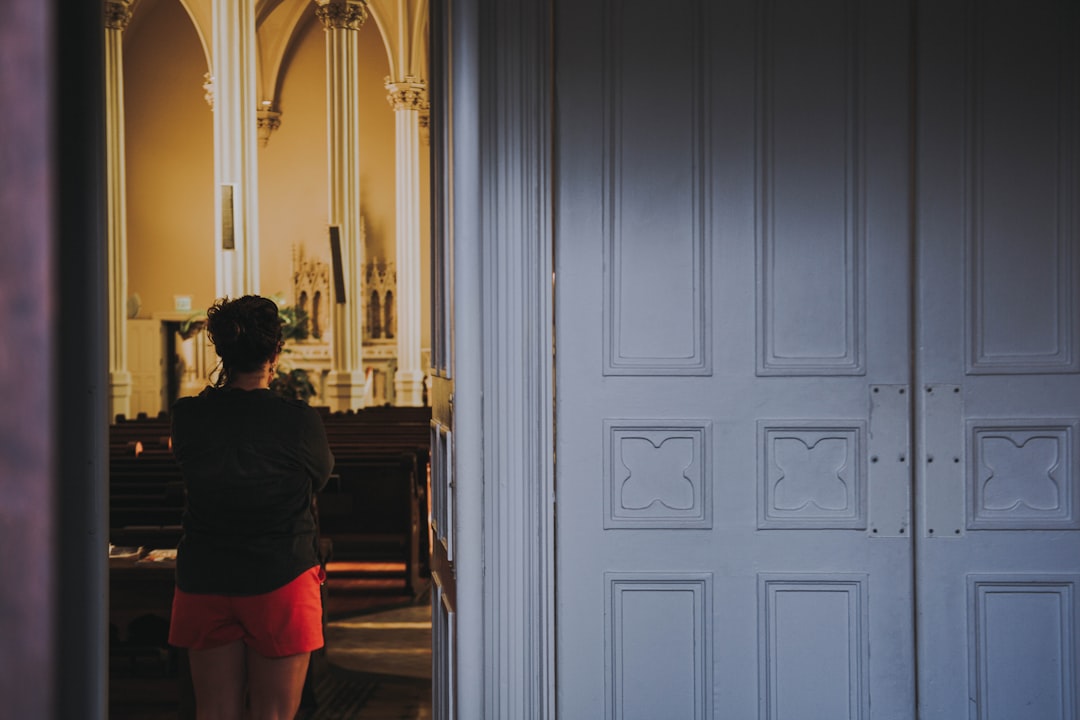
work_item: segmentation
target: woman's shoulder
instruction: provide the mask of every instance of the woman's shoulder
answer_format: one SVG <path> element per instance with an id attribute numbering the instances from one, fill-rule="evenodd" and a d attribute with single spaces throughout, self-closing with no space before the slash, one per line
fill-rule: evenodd
<path id="1" fill-rule="evenodd" d="M 185 396 L 177 398 L 173 403 L 171 409 L 173 414 L 196 411 L 200 406 L 204 405 L 209 396 L 209 393 L 214 389 L 208 386 L 196 396 Z"/>
<path id="2" fill-rule="evenodd" d="M 301 399 L 282 397 L 281 401 L 287 405 L 291 410 L 301 416 L 308 422 L 322 423 L 322 417 L 318 410 Z"/>
<path id="3" fill-rule="evenodd" d="M 271 390 L 264 389 L 259 391 L 258 400 L 269 409 L 272 408 L 283 414 L 293 414 L 318 417 L 317 411 L 306 402 L 302 400 L 291 397 L 279 395 Z"/>
<path id="4" fill-rule="evenodd" d="M 179 398 L 173 405 L 173 412 L 185 415 L 224 411 L 228 408 L 235 408 L 237 412 L 248 413 L 252 412 L 280 417 L 284 415 L 298 415 L 308 418 L 322 420 L 317 410 L 302 400 L 281 396 L 268 389 L 246 390 L 225 389 L 208 386 L 197 395 Z"/>

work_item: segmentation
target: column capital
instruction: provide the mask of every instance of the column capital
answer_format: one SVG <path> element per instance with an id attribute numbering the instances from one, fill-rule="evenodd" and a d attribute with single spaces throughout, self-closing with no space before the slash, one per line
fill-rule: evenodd
<path id="1" fill-rule="evenodd" d="M 387 77 L 384 84 L 389 93 L 387 99 L 391 106 L 396 110 L 403 109 L 424 112 L 428 110 L 429 106 L 425 82 L 412 76 L 406 76 L 404 80 L 394 82 Z"/>
<path id="2" fill-rule="evenodd" d="M 212 111 L 214 107 L 215 86 L 214 77 L 210 72 L 206 72 L 203 76 L 204 81 L 202 85 L 204 92 L 204 99 Z"/>
<path id="3" fill-rule="evenodd" d="M 104 23 L 106 28 L 122 31 L 126 28 L 131 17 L 131 0 L 105 0 L 104 5 Z"/>
<path id="4" fill-rule="evenodd" d="M 262 146 L 266 146 L 268 142 L 270 134 L 281 126 L 281 112 L 273 108 L 269 101 L 264 101 L 256 113 L 257 119 L 258 137 Z"/>
<path id="5" fill-rule="evenodd" d="M 358 30 L 366 20 L 368 15 L 368 9 L 366 0 L 316 0 L 316 15 L 323 24 L 326 29 L 341 29 Z"/>

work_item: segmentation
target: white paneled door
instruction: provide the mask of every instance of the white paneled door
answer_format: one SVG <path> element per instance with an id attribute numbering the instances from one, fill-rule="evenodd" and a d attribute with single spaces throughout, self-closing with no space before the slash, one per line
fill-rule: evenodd
<path id="1" fill-rule="evenodd" d="M 1066 0 L 1040 0 L 1034 4 L 935 2 L 926 7 L 866 0 L 591 1 L 555 4 L 557 568 L 557 702 L 560 718 L 893 719 L 930 718 L 1075 718 L 1078 580 L 1080 576 L 1078 260 L 1077 10 Z"/>
<path id="2" fill-rule="evenodd" d="M 920 428 L 917 557 L 919 717 L 926 720 L 1071 719 L 1080 717 L 1077 612 L 1080 602 L 1080 288 L 1080 7 L 1073 0 L 1037 0 L 1020 6 L 1009 2 L 925 3 L 919 18 L 918 226 L 918 414 Z"/>
<path id="3" fill-rule="evenodd" d="M 566 718 L 870 718 L 910 718 L 914 692 L 912 546 L 910 519 L 909 356 L 908 9 L 901 3 L 775 1 L 731 3 L 616 1 L 566 4 L 556 30 L 557 252 L 558 700 Z"/>

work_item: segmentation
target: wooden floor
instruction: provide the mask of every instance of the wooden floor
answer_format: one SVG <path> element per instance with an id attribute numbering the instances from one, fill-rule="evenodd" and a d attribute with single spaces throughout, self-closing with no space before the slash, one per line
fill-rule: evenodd
<path id="1" fill-rule="evenodd" d="M 432 717 L 431 692 L 431 644 L 430 611 L 426 596 L 415 599 L 391 586 L 344 580 L 328 583 L 326 647 L 326 661 L 332 670 L 341 670 L 337 675 L 338 682 L 355 682 L 364 697 L 357 709 L 356 692 L 350 701 L 341 700 L 350 693 L 337 694 L 313 710 L 302 710 L 296 720 L 426 720 Z M 130 659 L 113 657 L 110 677 L 110 720 L 173 720 L 181 717 L 176 668 L 169 668 L 164 655 Z"/>
<path id="2" fill-rule="evenodd" d="M 429 606 L 424 603 L 390 609 L 376 613 L 359 615 L 329 622 L 326 631 L 327 658 L 331 664 L 357 673 L 416 679 L 431 682 L 431 627 Z"/>
<path id="3" fill-rule="evenodd" d="M 355 718 L 359 720 L 427 720 L 432 717 L 431 692 L 431 637 L 430 608 L 425 601 L 379 612 L 362 614 L 330 621 L 326 633 L 327 660 L 332 665 L 375 680 L 375 688 Z"/>
<path id="4" fill-rule="evenodd" d="M 330 581 L 326 614 L 330 617 L 326 632 L 327 661 L 332 665 L 376 680 L 376 687 L 358 714 L 353 716 L 359 720 L 426 720 L 432 717 L 431 692 L 431 636 L 430 607 L 426 594 L 414 601 L 403 596 L 384 596 L 369 584 L 343 579 Z"/>
<path id="5" fill-rule="evenodd" d="M 379 684 L 358 714 L 353 716 L 359 720 L 427 720 L 432 718 L 432 710 L 430 692 L 430 683 L 418 683 L 406 681 L 384 681 Z"/>

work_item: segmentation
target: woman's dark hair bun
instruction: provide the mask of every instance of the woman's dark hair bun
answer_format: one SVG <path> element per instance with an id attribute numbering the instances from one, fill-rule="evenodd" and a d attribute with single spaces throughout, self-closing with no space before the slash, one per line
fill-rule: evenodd
<path id="1" fill-rule="evenodd" d="M 242 332 L 241 326 L 236 320 L 229 318 L 221 318 L 220 316 L 216 318 L 217 322 L 211 323 L 211 333 L 213 337 L 214 343 L 217 347 L 226 347 L 237 342 Z"/>
<path id="2" fill-rule="evenodd" d="M 277 304 L 273 300 L 255 295 L 246 295 L 232 300 L 225 298 L 217 300 L 207 311 L 207 332 L 222 362 L 222 372 L 217 381 L 218 386 L 226 384 L 235 374 L 257 370 L 280 353 L 283 346 L 282 323 Z"/>

